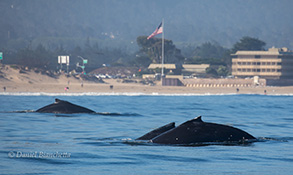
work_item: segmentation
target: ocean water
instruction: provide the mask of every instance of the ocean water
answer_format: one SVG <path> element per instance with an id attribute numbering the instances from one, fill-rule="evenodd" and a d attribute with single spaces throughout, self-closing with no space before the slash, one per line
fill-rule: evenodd
<path id="1" fill-rule="evenodd" d="M 257 174 L 293 174 L 293 96 L 237 95 L 154 95 L 132 94 L 124 95 L 62 94 L 1 94 L 0 99 L 0 174 L 139 174 Z M 153 129 L 174 121 L 178 125 L 201 114 L 203 121 L 231 125 L 246 131 L 260 140 L 250 144 L 229 146 L 225 145 L 211 145 L 190 147 L 159 145 L 137 142 L 133 140 Z M 31 112 L 48 104 L 53 103 L 55 98 L 59 98 L 92 109 L 102 114 L 49 114 Z"/>

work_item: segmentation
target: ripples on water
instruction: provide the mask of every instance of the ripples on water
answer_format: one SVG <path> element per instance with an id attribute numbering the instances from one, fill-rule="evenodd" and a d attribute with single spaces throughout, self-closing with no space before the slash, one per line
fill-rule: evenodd
<path id="1" fill-rule="evenodd" d="M 292 166 L 293 160 L 293 107 L 293 96 L 230 95 L 216 96 L 100 96 L 14 96 L 6 95 L 0 97 L 0 135 L 1 139 L 0 154 L 0 173 L 5 174 L 291 174 L 293 170 Z M 224 144 L 181 146 L 169 146 L 135 141 L 134 139 L 148 132 L 153 129 L 174 121 L 178 125 L 199 115 L 203 115 L 203 121 L 230 125 L 244 130 L 258 138 L 259 142 L 237 145 L 222 145 Z M 37 109 L 53 102 L 55 97 L 95 110 L 97 114 L 44 114 L 32 112 Z"/>

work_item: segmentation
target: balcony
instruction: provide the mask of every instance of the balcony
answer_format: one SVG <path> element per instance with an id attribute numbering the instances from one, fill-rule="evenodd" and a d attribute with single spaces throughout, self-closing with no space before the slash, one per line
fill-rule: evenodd
<path id="1" fill-rule="evenodd" d="M 282 75 L 282 73 L 280 72 L 232 72 L 232 75 L 237 76 L 274 76 L 278 77 Z"/>

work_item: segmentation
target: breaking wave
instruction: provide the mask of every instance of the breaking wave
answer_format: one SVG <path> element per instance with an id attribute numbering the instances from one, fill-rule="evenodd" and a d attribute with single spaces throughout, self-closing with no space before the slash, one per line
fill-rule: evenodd
<path id="1" fill-rule="evenodd" d="M 80 93 L 56 93 L 36 92 L 0 92 L 0 95 L 19 96 L 212 96 L 231 95 L 258 95 L 263 96 L 265 95 L 255 94 L 246 94 L 226 93 L 214 93 L 216 94 L 210 93 L 206 93 L 202 94 L 194 93 L 177 94 L 165 93 L 142 93 L 132 92 L 114 93 L 116 92 L 110 93 L 88 92 Z M 293 92 L 291 95 L 291 93 L 289 94 L 282 94 L 266 95 L 269 96 L 293 96 Z"/>

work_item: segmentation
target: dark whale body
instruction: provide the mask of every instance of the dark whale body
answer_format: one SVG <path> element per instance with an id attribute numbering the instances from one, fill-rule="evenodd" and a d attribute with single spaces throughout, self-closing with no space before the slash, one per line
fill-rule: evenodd
<path id="1" fill-rule="evenodd" d="M 257 139 L 245 131 L 229 126 L 220 124 L 204 122 L 202 121 L 201 116 L 194 119 L 188 121 L 176 127 L 172 127 L 172 123 L 161 127 L 150 132 L 143 136 L 138 138 L 137 140 L 148 140 L 151 142 L 161 144 L 168 144 L 185 145 L 201 143 L 209 143 L 216 142 L 221 143 L 238 142 L 242 143 L 242 142 L 251 140 L 255 140 Z"/>
<path id="2" fill-rule="evenodd" d="M 161 134 L 174 128 L 175 128 L 175 122 L 171 122 L 173 123 L 170 123 L 154 130 L 136 139 L 137 140 L 151 140 L 151 139 L 156 137 Z"/>
<path id="3" fill-rule="evenodd" d="M 65 114 L 82 113 L 95 113 L 95 111 L 91 110 L 81 106 L 73 104 L 67 101 L 61 100 L 56 98 L 55 101 L 55 103 L 45 106 L 37 110 L 36 111 L 36 112 L 45 113 L 52 113 Z"/>

